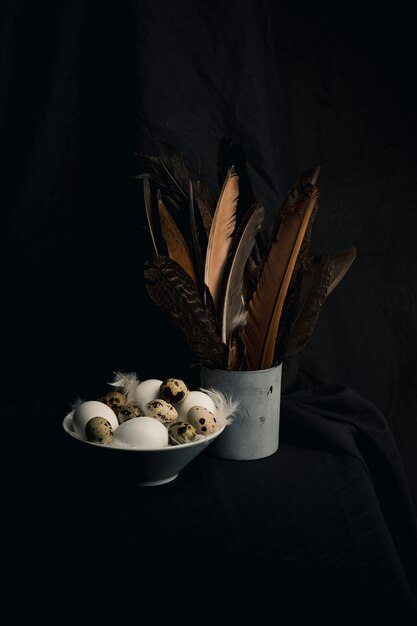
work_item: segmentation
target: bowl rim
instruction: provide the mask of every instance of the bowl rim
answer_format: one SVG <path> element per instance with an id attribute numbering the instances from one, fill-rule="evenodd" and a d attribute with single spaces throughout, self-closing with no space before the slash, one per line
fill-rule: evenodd
<path id="1" fill-rule="evenodd" d="M 204 435 L 197 440 L 182 444 L 173 445 L 169 445 L 162 447 L 151 448 L 119 447 L 91 442 L 79 436 L 73 429 L 72 412 L 65 416 L 62 422 L 62 426 L 64 430 L 68 435 L 82 443 L 102 449 L 111 450 L 119 452 L 122 451 L 148 453 L 156 452 L 169 453 L 169 451 L 185 449 L 189 449 L 191 447 L 196 447 L 200 445 L 209 443 L 220 435 L 226 427 L 227 424 L 223 424 L 220 428 L 210 435 Z"/>

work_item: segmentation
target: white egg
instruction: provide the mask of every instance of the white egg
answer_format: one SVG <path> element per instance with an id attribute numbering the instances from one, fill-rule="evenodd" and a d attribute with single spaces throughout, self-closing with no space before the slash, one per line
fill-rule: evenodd
<path id="1" fill-rule="evenodd" d="M 121 424 L 113 434 L 112 447 L 143 449 L 152 449 L 166 447 L 168 444 L 168 432 L 167 428 L 153 417 L 145 416 L 135 417 Z"/>
<path id="2" fill-rule="evenodd" d="M 73 416 L 73 429 L 78 435 L 84 439 L 86 439 L 85 427 L 89 420 L 95 417 L 101 417 L 107 419 L 110 423 L 114 431 L 119 425 L 117 417 L 113 410 L 109 406 L 102 402 L 94 400 L 89 400 L 81 403 L 75 410 Z"/>
<path id="3" fill-rule="evenodd" d="M 216 406 L 212 398 L 207 394 L 201 391 L 195 390 L 190 391 L 185 399 L 176 405 L 176 408 L 180 419 L 186 421 L 188 412 L 192 407 L 197 406 L 203 407 L 207 409 L 214 414 L 216 413 Z"/>
<path id="4" fill-rule="evenodd" d="M 159 396 L 160 387 L 163 381 L 158 379 L 148 379 L 139 383 L 135 391 L 136 402 L 144 414 L 145 412 L 146 404 L 151 401 L 157 399 Z"/>

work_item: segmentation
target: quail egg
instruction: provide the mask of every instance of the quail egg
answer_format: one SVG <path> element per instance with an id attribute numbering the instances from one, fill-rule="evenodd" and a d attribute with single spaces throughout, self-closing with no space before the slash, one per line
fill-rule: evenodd
<path id="1" fill-rule="evenodd" d="M 166 378 L 162 383 L 160 387 L 160 397 L 172 404 L 175 404 L 185 399 L 189 392 L 188 386 L 186 384 L 183 380 L 176 378 Z"/>
<path id="2" fill-rule="evenodd" d="M 168 428 L 169 442 L 173 445 L 178 445 L 192 442 L 197 435 L 196 429 L 192 425 L 185 421 L 180 420 L 171 424 Z"/>
<path id="3" fill-rule="evenodd" d="M 200 406 L 195 406 L 190 408 L 187 414 L 187 420 L 195 429 L 197 433 L 206 435 L 214 433 L 218 428 L 218 426 L 215 415 L 210 411 L 204 407 Z"/>
<path id="4" fill-rule="evenodd" d="M 127 400 L 127 396 L 121 392 L 117 391 L 110 391 L 103 396 L 100 401 L 108 405 L 117 415 L 118 409 L 125 404 Z"/>
<path id="5" fill-rule="evenodd" d="M 139 406 L 136 404 L 130 403 L 132 404 L 127 404 L 123 406 L 118 410 L 117 415 L 118 420 L 120 424 L 134 417 L 138 417 L 143 415 L 143 414 Z"/>
<path id="6" fill-rule="evenodd" d="M 91 442 L 100 444 L 104 445 L 108 445 L 112 442 L 113 434 L 113 429 L 110 422 L 106 418 L 100 417 L 94 417 L 88 421 L 85 427 L 85 431 L 86 439 Z"/>
<path id="7" fill-rule="evenodd" d="M 154 418 L 166 426 L 175 421 L 178 417 L 177 411 L 173 405 L 166 401 L 158 398 L 147 403 L 145 409 L 145 414 Z"/>

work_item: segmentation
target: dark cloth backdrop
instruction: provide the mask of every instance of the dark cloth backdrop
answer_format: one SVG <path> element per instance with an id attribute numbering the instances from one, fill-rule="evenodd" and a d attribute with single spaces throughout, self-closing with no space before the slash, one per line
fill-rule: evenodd
<path id="1" fill-rule="evenodd" d="M 312 239 L 312 252 L 334 251 L 354 244 L 358 256 L 348 274 L 326 302 L 311 341 L 299 358 L 300 366 L 325 382 L 348 384 L 376 405 L 388 419 L 402 454 L 417 502 L 416 407 L 417 338 L 416 321 L 416 132 L 411 17 L 397 4 L 393 9 L 353 2 L 347 7 L 260 1 L 167 2 L 162 0 L 112 3 L 79 0 L 39 3 L 2 1 L 1 8 L 2 75 L 1 80 L 1 263 L 3 294 L 2 382 L 9 389 L 28 385 L 42 394 L 47 380 L 48 393 L 70 398 L 89 390 L 94 381 L 107 381 L 114 370 L 136 369 L 143 377 L 181 372 L 189 360 L 185 345 L 167 319 L 149 303 L 142 276 L 147 250 L 141 189 L 132 177 L 136 172 L 135 152 L 154 151 L 159 142 L 168 142 L 181 152 L 217 194 L 216 148 L 223 135 L 240 144 L 247 155 L 258 197 L 269 212 L 274 212 L 300 171 L 320 163 L 320 204 Z"/>
<path id="2" fill-rule="evenodd" d="M 408 483 L 402 482 L 398 498 L 407 500 L 408 487 L 417 506 L 416 374 L 417 370 L 416 283 L 416 91 L 414 77 L 413 25 L 411 15 L 399 2 L 390 7 L 354 2 L 349 5 L 255 0 L 89 2 L 85 0 L 42 2 L 2 0 L 0 7 L 1 82 L 0 97 L 0 163 L 2 318 L 1 373 L 2 404 L 7 419 L 19 415 L 20 425 L 31 427 L 52 446 L 63 416 L 76 396 L 91 397 L 118 371 L 137 371 L 141 378 L 175 375 L 194 381 L 187 347 L 167 317 L 150 302 L 143 284 L 143 264 L 149 252 L 141 188 L 137 180 L 135 152 L 153 152 L 165 141 L 181 152 L 217 194 L 216 147 L 224 135 L 241 145 L 247 156 L 257 196 L 270 216 L 277 210 L 291 184 L 302 171 L 320 163 L 320 201 L 311 244 L 313 252 L 332 252 L 355 245 L 358 255 L 347 276 L 327 299 L 310 343 L 288 369 L 291 373 L 322 385 L 340 386 L 362 396 L 387 422 L 402 458 L 393 457 L 398 478 L 403 462 Z M 311 422 L 296 410 L 282 431 L 297 443 L 297 423 L 307 441 Z M 383 498 L 382 473 L 375 477 L 379 498 Z M 351 419 L 360 432 L 360 414 Z"/>

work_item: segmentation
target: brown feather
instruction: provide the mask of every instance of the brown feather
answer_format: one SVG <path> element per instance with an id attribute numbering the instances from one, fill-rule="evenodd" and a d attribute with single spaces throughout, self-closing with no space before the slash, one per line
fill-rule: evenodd
<path id="1" fill-rule="evenodd" d="M 218 199 L 210 231 L 206 254 L 204 280 L 210 291 L 217 311 L 220 303 L 223 274 L 232 242 L 232 237 L 234 233 L 236 224 L 236 210 L 239 192 L 239 179 L 233 167 L 231 167 L 226 177 Z"/>
<path id="2" fill-rule="evenodd" d="M 266 259 L 258 285 L 248 306 L 248 314 L 246 323 L 242 331 L 246 350 L 246 363 L 247 369 L 265 369 L 273 366 L 278 329 L 284 301 L 287 293 L 297 259 L 310 219 L 316 205 L 319 191 L 316 186 L 306 184 L 303 194 L 287 207 L 280 220 L 276 235 L 273 240 Z"/>
<path id="3" fill-rule="evenodd" d="M 166 243 L 169 257 L 176 261 L 187 273 L 192 279 L 197 289 L 199 282 L 194 267 L 193 258 L 181 232 L 162 200 L 160 192 L 158 190 L 158 205 L 159 215 L 162 233 Z"/>
<path id="4" fill-rule="evenodd" d="M 317 257 L 310 258 L 303 268 L 303 273 L 299 293 L 299 299 L 296 315 L 291 327 L 284 351 L 284 356 L 288 357 L 301 351 L 310 339 L 325 300 L 346 274 L 354 260 L 356 256 L 356 249 L 352 247 L 335 254 L 322 254 Z"/>

